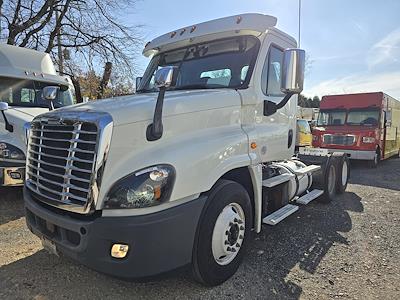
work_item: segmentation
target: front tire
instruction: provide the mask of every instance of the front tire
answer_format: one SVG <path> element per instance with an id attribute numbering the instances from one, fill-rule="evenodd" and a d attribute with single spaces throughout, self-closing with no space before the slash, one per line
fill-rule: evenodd
<path id="1" fill-rule="evenodd" d="M 252 224 L 251 220 L 252 214 L 250 198 L 243 186 L 235 182 L 226 180 L 220 180 L 212 189 L 209 194 L 209 199 L 200 219 L 193 251 L 193 255 L 192 266 L 195 279 L 201 283 L 208 286 L 215 286 L 221 284 L 235 274 L 243 259 Z"/>
<path id="2" fill-rule="evenodd" d="M 380 153 L 379 148 L 376 152 L 372 161 L 369 161 L 369 167 L 372 168 L 377 168 L 380 161 Z"/>

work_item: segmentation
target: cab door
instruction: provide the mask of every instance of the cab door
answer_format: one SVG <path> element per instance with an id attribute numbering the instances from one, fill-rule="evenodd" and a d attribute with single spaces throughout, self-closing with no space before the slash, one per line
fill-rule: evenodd
<path id="1" fill-rule="evenodd" d="M 293 41 L 287 39 L 278 32 L 272 31 L 267 34 L 263 47 L 265 55 L 263 59 L 262 68 L 260 71 L 261 75 L 258 89 L 256 89 L 259 102 L 256 112 L 257 116 L 256 121 L 256 128 L 261 151 L 260 155 L 263 162 L 287 159 L 293 155 L 296 141 L 296 122 L 297 100 L 297 95 L 294 95 L 285 106 L 273 114 L 268 116 L 264 115 L 264 107 L 267 101 L 273 102 L 277 104 L 281 102 L 285 95 L 281 91 L 281 67 L 283 63 L 284 50 L 288 48 L 292 48 L 296 46 Z"/>

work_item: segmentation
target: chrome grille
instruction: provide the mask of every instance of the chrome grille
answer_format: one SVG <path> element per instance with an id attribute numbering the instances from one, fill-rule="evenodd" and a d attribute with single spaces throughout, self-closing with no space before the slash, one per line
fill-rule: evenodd
<path id="1" fill-rule="evenodd" d="M 92 184 L 96 179 L 97 174 L 96 170 L 97 148 L 99 141 L 100 133 L 100 129 L 96 122 L 88 122 L 77 119 L 69 120 L 65 120 L 57 117 L 52 119 L 44 118 L 40 118 L 32 122 L 30 132 L 27 155 L 26 186 L 34 197 L 43 202 L 69 210 L 85 213 L 89 202 L 92 197 Z"/>
<path id="2" fill-rule="evenodd" d="M 338 135 L 327 134 L 323 135 L 323 142 L 324 144 L 335 145 L 353 145 L 355 142 L 355 136 L 353 135 Z"/>

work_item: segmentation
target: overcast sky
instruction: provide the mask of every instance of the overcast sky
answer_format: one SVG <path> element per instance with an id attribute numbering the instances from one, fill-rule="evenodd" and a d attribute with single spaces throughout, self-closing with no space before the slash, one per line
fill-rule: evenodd
<path id="1" fill-rule="evenodd" d="M 400 99 L 400 0 L 337 0 L 333 1 L 309 0 L 302 0 L 302 20 L 301 47 L 307 51 L 310 59 L 310 69 L 307 73 L 304 94 L 310 96 L 343 93 L 371 91 L 382 91 Z M 129 14 L 129 22 L 133 24 L 144 24 L 146 39 L 150 40 L 159 35 L 189 25 L 225 16 L 250 12 L 269 14 L 278 17 L 278 28 L 297 38 L 298 34 L 298 0 L 210 0 L 194 1 L 170 0 L 166 1 L 154 0 L 144 0 L 137 3 L 135 14 Z M 148 60 L 142 59 L 141 63 L 143 70 Z"/>

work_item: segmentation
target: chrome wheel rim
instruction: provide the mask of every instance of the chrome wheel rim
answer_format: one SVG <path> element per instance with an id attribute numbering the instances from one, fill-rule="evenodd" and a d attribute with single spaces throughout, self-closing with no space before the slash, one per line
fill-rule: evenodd
<path id="1" fill-rule="evenodd" d="M 347 182 L 348 178 L 348 167 L 346 159 L 343 163 L 342 172 L 342 186 L 345 186 Z"/>
<path id="2" fill-rule="evenodd" d="M 335 166 L 333 165 L 331 165 L 329 169 L 328 178 L 328 191 L 329 195 L 332 195 L 334 193 L 335 187 L 336 177 L 336 173 Z"/>
<path id="3" fill-rule="evenodd" d="M 237 255 L 243 243 L 245 232 L 245 215 L 241 206 L 236 203 L 231 203 L 222 210 L 217 219 L 214 228 L 212 238 L 212 251 L 215 261 L 220 265 L 226 265 L 233 261 Z"/>

